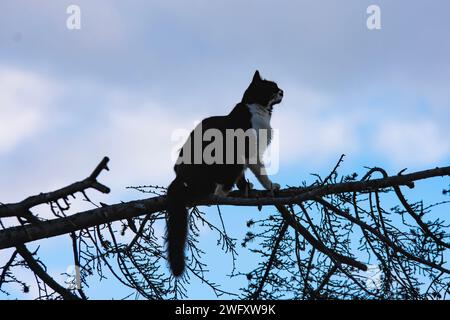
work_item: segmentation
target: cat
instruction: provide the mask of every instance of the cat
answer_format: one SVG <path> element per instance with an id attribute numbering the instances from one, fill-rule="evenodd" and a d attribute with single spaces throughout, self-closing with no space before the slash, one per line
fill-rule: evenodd
<path id="1" fill-rule="evenodd" d="M 262 160 L 262 156 L 271 139 L 272 132 L 270 123 L 273 107 L 281 102 L 283 98 L 283 92 L 275 82 L 262 79 L 257 69 L 249 86 L 246 90 L 240 103 L 236 105 L 228 115 L 210 117 L 203 120 L 192 132 L 180 151 L 177 162 L 174 167 L 176 177 L 168 187 L 167 196 L 167 244 L 169 265 L 173 275 L 178 277 L 183 274 L 185 267 L 185 259 L 184 252 L 188 228 L 188 213 L 186 205 L 189 201 L 213 194 L 225 196 L 235 185 L 246 193 L 252 186 L 245 178 L 244 172 L 247 167 L 253 172 L 264 188 L 274 191 L 280 188 L 279 184 L 273 183 L 268 177 Z M 215 158 L 221 154 L 223 159 L 212 163 L 202 157 L 210 144 L 222 141 L 222 146 L 210 153 Z M 221 140 L 217 137 L 210 143 L 206 138 L 199 143 L 195 138 L 197 132 L 203 137 L 209 132 L 222 134 Z M 229 132 L 244 133 L 251 133 L 244 137 L 244 149 L 240 148 L 236 141 L 240 137 L 227 135 Z"/>

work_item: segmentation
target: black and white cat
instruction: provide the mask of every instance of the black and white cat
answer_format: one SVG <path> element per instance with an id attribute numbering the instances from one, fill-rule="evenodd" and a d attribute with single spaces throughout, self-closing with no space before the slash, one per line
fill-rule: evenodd
<path id="1" fill-rule="evenodd" d="M 268 190 L 275 190 L 281 187 L 277 184 L 272 182 L 267 175 L 262 158 L 263 154 L 271 139 L 271 129 L 270 122 L 273 106 L 281 102 L 284 93 L 275 83 L 261 78 L 259 72 L 256 70 L 251 83 L 245 92 L 241 102 L 237 104 L 227 116 L 217 116 L 204 119 L 190 135 L 180 152 L 178 160 L 174 168 L 176 177 L 168 188 L 167 225 L 168 259 L 173 275 L 179 276 L 183 273 L 185 266 L 185 258 L 184 254 L 188 225 L 188 213 L 186 207 L 186 202 L 212 194 L 226 195 L 236 184 L 240 190 L 246 190 L 250 187 L 244 175 L 245 168 L 249 168 L 255 175 L 261 184 Z M 223 149 L 220 150 L 224 159 L 231 155 L 232 161 L 219 161 L 211 163 L 203 159 L 199 162 L 195 157 L 195 131 L 203 134 L 209 130 L 213 130 L 222 134 Z M 226 141 L 234 138 L 227 136 L 226 131 L 233 130 L 237 132 L 252 132 L 256 135 L 256 139 L 249 138 L 245 140 L 245 149 L 239 149 L 234 141 Z M 201 140 L 200 154 L 213 142 Z"/>

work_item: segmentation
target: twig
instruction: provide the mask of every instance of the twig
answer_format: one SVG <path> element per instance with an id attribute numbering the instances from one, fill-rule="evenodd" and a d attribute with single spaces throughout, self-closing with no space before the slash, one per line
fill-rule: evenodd
<path id="1" fill-rule="evenodd" d="M 368 231 L 374 235 L 390 247 L 393 251 L 400 253 L 405 256 L 409 259 L 415 261 L 446 273 L 446 274 L 450 274 L 450 270 L 447 269 L 439 265 L 427 260 L 419 258 L 408 252 L 404 249 L 397 245 L 390 239 L 386 237 L 370 226 L 356 218 L 334 206 L 321 198 L 317 198 L 316 201 L 333 211 L 337 214 L 345 218 Z"/>
<path id="2" fill-rule="evenodd" d="M 11 256 L 9 260 L 5 265 L 3 268 L 2 274 L 0 276 L 0 290 L 6 278 L 7 274 L 9 270 L 9 269 L 13 263 L 18 253 L 16 249 Z"/>
<path id="3" fill-rule="evenodd" d="M 19 245 L 16 247 L 18 252 L 23 258 L 29 267 L 33 272 L 36 275 L 47 285 L 60 295 L 66 300 L 79 300 L 80 298 L 73 294 L 68 290 L 59 284 L 51 277 L 47 273 L 41 266 L 34 258 L 31 252 L 29 252 L 25 245 Z"/>
<path id="4" fill-rule="evenodd" d="M 360 262 L 353 258 L 345 256 L 339 253 L 333 251 L 325 246 L 321 241 L 317 239 L 303 226 L 294 218 L 284 206 L 276 206 L 277 210 L 280 212 L 287 223 L 301 235 L 314 247 L 319 251 L 330 257 L 333 260 L 345 264 L 352 266 L 360 270 L 366 271 L 367 267 L 364 263 Z"/>
<path id="5" fill-rule="evenodd" d="M 108 157 L 104 157 L 104 159 L 99 163 L 90 176 L 83 180 L 74 183 L 58 190 L 29 197 L 18 203 L 0 205 L 0 217 L 10 217 L 15 216 L 29 218 L 30 213 L 29 209 L 38 205 L 47 203 L 51 203 L 61 199 L 63 199 L 78 192 L 83 192 L 88 189 L 91 188 L 95 189 L 103 193 L 109 193 L 110 189 L 96 180 L 102 170 L 109 170 L 107 166 L 109 159 Z"/>
<path id="6" fill-rule="evenodd" d="M 252 296 L 254 300 L 258 299 L 266 282 L 271 269 L 275 259 L 280 243 L 282 240 L 289 226 L 289 225 L 285 220 L 282 224 L 278 233 L 278 236 L 274 245 L 272 249 L 270 257 L 268 261 L 267 262 L 265 271 L 263 276 L 260 282 L 259 283 L 258 287 Z"/>
<path id="7" fill-rule="evenodd" d="M 68 217 L 41 222 L 37 225 L 27 225 L 23 227 L 11 227 L 0 231 L 0 249 L 16 246 L 18 244 L 55 236 L 110 222 L 131 218 L 142 215 L 155 213 L 166 209 L 166 196 L 160 196 L 151 198 L 112 205 L 81 212 Z M 271 196 L 268 191 L 251 191 L 248 197 L 243 197 L 239 191 L 230 193 L 229 197 L 210 196 L 189 204 L 190 206 L 199 205 L 228 205 L 249 206 L 294 204 L 308 200 L 313 200 L 326 195 L 349 192 L 367 192 L 399 185 L 411 185 L 413 181 L 434 177 L 450 175 L 450 165 L 449 167 L 437 168 L 409 174 L 365 181 L 339 183 L 335 184 L 308 188 L 292 188 L 278 191 L 276 197 Z"/>

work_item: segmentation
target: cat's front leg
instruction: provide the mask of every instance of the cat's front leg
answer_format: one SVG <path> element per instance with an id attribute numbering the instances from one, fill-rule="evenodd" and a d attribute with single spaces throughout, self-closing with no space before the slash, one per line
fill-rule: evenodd
<path id="1" fill-rule="evenodd" d="M 273 183 L 268 176 L 263 161 L 259 161 L 255 164 L 249 164 L 248 166 L 253 173 L 257 178 L 264 188 L 272 192 L 273 196 L 273 192 L 280 189 L 280 185 L 277 183 Z"/>

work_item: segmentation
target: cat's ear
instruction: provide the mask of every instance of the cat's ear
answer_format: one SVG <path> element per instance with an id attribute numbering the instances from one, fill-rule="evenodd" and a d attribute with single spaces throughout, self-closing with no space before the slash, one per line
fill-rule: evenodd
<path id="1" fill-rule="evenodd" d="M 252 82 L 262 81 L 261 80 L 260 74 L 258 70 L 256 70 L 254 75 L 253 78 Z"/>

